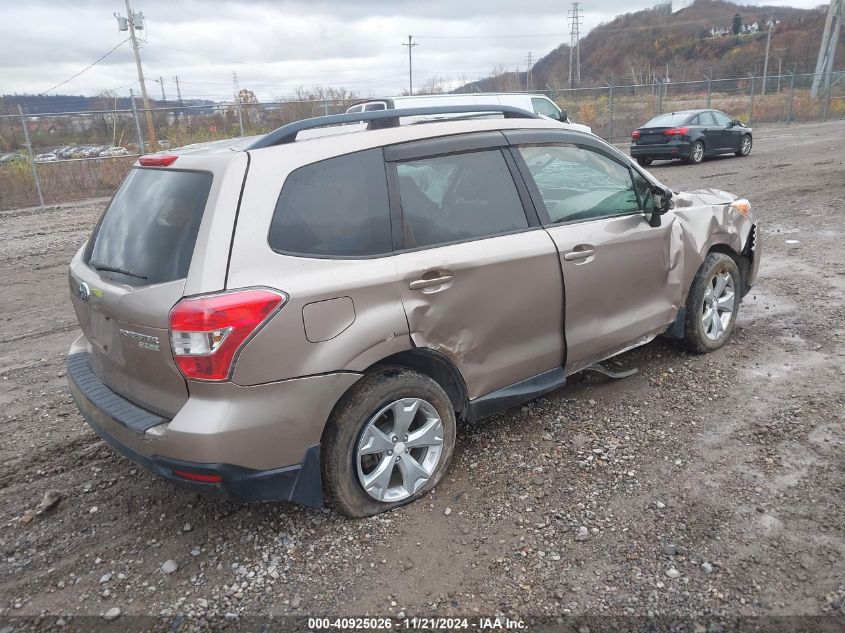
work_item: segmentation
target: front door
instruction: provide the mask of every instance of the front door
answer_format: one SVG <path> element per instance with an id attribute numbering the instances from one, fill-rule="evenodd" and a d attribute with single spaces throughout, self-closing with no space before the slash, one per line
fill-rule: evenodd
<path id="1" fill-rule="evenodd" d="M 662 215 L 660 227 L 650 226 L 649 218 L 653 205 L 645 178 L 629 165 L 597 149 L 573 144 L 558 143 L 541 145 L 520 145 L 514 153 L 531 179 L 529 185 L 544 223 L 557 248 L 564 279 L 566 303 L 565 317 L 566 373 L 571 374 L 593 363 L 648 340 L 665 329 L 674 319 L 680 306 L 682 274 L 679 244 L 680 235 L 672 212 Z"/>
<path id="2" fill-rule="evenodd" d="M 499 146 L 442 154 L 453 146 L 427 142 L 425 155 L 393 160 L 386 150 L 401 233 L 402 251 L 394 257 L 404 306 L 414 345 L 447 355 L 464 376 L 470 400 L 563 365 L 563 293 L 557 250 L 548 235 L 522 206 L 528 195 L 521 181 L 518 189 L 513 176 L 516 168 Z"/>

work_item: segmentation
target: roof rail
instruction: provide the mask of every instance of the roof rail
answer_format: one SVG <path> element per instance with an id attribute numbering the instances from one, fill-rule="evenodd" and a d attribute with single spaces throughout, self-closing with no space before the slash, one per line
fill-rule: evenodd
<path id="1" fill-rule="evenodd" d="M 323 116 L 297 121 L 283 126 L 261 137 L 245 149 L 252 150 L 294 142 L 299 132 L 316 128 L 343 124 L 369 122 L 369 129 L 376 129 L 398 126 L 400 117 L 441 115 L 443 114 L 492 113 L 501 114 L 506 118 L 515 118 L 538 119 L 539 115 L 513 106 L 499 105 L 473 104 L 475 105 L 407 108 Z"/>

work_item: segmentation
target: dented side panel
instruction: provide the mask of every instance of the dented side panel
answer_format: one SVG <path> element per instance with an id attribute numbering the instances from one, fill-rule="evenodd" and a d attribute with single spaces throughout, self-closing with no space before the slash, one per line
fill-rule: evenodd
<path id="1" fill-rule="evenodd" d="M 432 349 L 449 357 L 464 377 L 470 400 L 503 387 L 562 365 L 564 352 L 563 333 L 563 298 L 561 274 L 556 250 L 547 233 L 540 228 L 524 232 L 399 254 L 395 256 L 401 293 L 413 343 L 416 347 Z M 415 289 L 410 287 L 422 279 L 444 279 L 441 284 Z"/>
<path id="2" fill-rule="evenodd" d="M 622 350 L 647 342 L 673 321 L 683 301 L 683 280 L 686 274 L 681 225 L 670 213 L 664 215 L 660 227 L 651 227 L 643 213 L 553 227 L 547 229 L 558 249 L 565 283 L 566 307 L 565 327 L 567 350 L 566 373 L 570 374 Z"/>

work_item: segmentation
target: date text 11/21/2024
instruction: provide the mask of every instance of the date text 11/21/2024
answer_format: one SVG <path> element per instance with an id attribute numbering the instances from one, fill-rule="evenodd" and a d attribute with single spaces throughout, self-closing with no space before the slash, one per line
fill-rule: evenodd
<path id="1" fill-rule="evenodd" d="M 308 628 L 313 631 L 328 630 L 390 630 L 394 628 L 401 630 L 504 630 L 520 631 L 526 629 L 526 624 L 520 619 L 513 620 L 502 616 L 488 617 L 463 618 L 459 617 L 418 617 L 395 619 L 388 617 L 383 618 L 373 617 L 349 618 L 308 618 Z"/>

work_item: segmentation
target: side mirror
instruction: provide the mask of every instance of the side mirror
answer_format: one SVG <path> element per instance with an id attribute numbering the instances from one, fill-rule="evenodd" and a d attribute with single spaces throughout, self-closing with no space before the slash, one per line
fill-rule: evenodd
<path id="1" fill-rule="evenodd" d="M 730 122 L 729 127 L 740 126 L 742 125 L 741 121 L 737 119 L 732 119 L 731 124 Z"/>
<path id="2" fill-rule="evenodd" d="M 565 109 L 561 109 L 559 117 L 560 122 L 568 122 L 568 115 L 566 110 Z"/>

